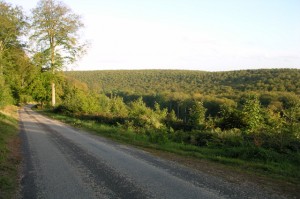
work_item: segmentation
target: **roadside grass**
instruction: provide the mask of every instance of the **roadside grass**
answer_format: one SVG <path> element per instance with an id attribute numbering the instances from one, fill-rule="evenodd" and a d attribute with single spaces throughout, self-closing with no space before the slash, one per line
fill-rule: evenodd
<path id="1" fill-rule="evenodd" d="M 17 113 L 17 107 L 9 107 L 4 110 L 0 111 L 0 198 L 14 198 L 17 191 L 18 185 L 18 167 L 21 161 L 21 158 L 19 153 L 20 141 L 18 135 L 19 130 L 18 126 Z"/>
<path id="2" fill-rule="evenodd" d="M 99 123 L 93 120 L 82 120 L 75 117 L 57 114 L 50 111 L 39 111 L 50 117 L 71 125 L 78 128 L 83 129 L 119 142 L 128 144 L 144 148 L 154 149 L 162 151 L 169 152 L 182 156 L 208 160 L 226 165 L 243 172 L 256 175 L 260 175 L 296 184 L 300 184 L 300 171 L 299 167 L 300 163 L 300 153 L 282 154 L 261 148 L 245 147 L 221 147 L 211 146 L 201 147 L 168 141 L 163 143 L 154 143 L 150 141 L 148 136 L 142 133 L 137 133 L 133 130 L 117 126 L 113 126 Z M 238 154 L 245 154 L 244 158 Z"/>

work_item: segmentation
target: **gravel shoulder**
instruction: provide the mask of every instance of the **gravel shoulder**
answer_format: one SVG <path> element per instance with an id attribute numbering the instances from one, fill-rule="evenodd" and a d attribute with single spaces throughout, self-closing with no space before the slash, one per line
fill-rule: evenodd
<path id="1" fill-rule="evenodd" d="M 196 158 L 182 156 L 171 153 L 153 149 L 143 148 L 143 150 L 147 151 L 153 155 L 185 166 L 192 169 L 212 175 L 223 179 L 228 182 L 239 185 L 240 184 L 248 184 L 252 186 L 257 186 L 261 189 L 271 194 L 279 195 L 284 198 L 300 198 L 300 184 L 291 183 L 284 180 L 271 178 L 272 177 L 263 176 L 256 173 L 250 172 L 236 168 L 231 166 L 220 164 L 206 160 L 202 159 L 194 159 Z"/>
<path id="2" fill-rule="evenodd" d="M 116 143 L 110 140 L 90 134 L 45 117 L 33 111 L 29 107 L 25 107 L 20 113 L 21 123 L 21 133 L 24 161 L 21 193 L 23 198 L 288 198 L 288 196 L 269 190 L 258 184 L 243 178 L 235 177 L 233 172 L 229 176 L 227 171 L 221 175 L 222 167 L 218 171 L 205 162 L 195 161 L 166 153 L 151 151 L 147 151 Z"/>

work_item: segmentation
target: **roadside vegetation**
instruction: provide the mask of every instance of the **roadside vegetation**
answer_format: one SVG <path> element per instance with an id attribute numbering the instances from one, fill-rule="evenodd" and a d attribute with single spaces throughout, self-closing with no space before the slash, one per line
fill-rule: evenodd
<path id="1" fill-rule="evenodd" d="M 207 159 L 237 166 L 245 169 L 300 183 L 300 175 L 298 167 L 300 161 L 300 102 L 299 98 L 300 88 L 300 70 L 280 69 L 272 69 L 268 70 L 256 70 L 220 72 L 151 70 L 131 71 L 101 71 L 69 72 L 65 73 L 73 86 L 73 91 L 64 92 L 67 99 L 56 108 L 53 112 L 75 118 L 75 125 L 85 125 L 85 122 L 112 126 L 113 130 L 110 136 L 124 139 L 137 144 L 143 140 L 144 145 L 180 154 Z"/>
<path id="2" fill-rule="evenodd" d="M 188 156 L 216 161 L 250 171 L 258 172 L 272 177 L 284 179 L 296 183 L 300 183 L 300 172 L 298 168 L 300 163 L 299 117 L 300 111 L 299 100 L 296 96 L 288 101 L 289 106 L 280 110 L 274 109 L 270 106 L 262 106 L 258 95 L 242 95 L 235 106 L 226 106 L 226 104 L 220 104 L 220 110 L 216 116 L 212 117 L 209 113 L 209 108 L 200 100 L 191 99 L 185 121 L 177 117 L 174 110 L 169 111 L 167 107 L 162 109 L 159 104 L 155 103 L 153 108 L 148 107 L 141 97 L 127 104 L 123 101 L 121 97 L 91 94 L 75 89 L 65 99 L 61 105 L 47 112 L 51 116 L 78 127 L 84 128 L 113 139 L 139 146 L 153 148 Z"/>
<path id="3" fill-rule="evenodd" d="M 20 162 L 19 150 L 20 144 L 18 134 L 18 121 L 16 111 L 11 105 L 21 105 L 31 101 L 48 102 L 52 98 L 52 104 L 55 105 L 56 83 L 60 83 L 64 79 L 55 73 L 61 70 L 65 64 L 74 62 L 84 51 L 85 47 L 85 43 L 79 42 L 79 34 L 77 34 L 83 25 L 79 16 L 73 13 L 71 9 L 61 2 L 53 0 L 40 0 L 37 5 L 30 15 L 26 15 L 22 8 L 0 0 L 0 198 L 14 198 L 19 185 L 17 180 L 18 174 L 17 168 Z"/>
<path id="4" fill-rule="evenodd" d="M 4 111 L 0 111 L 0 198 L 14 198 L 18 188 L 18 171 L 21 160 L 19 148 L 20 143 L 18 135 L 19 131 L 18 125 L 16 107 L 9 106 Z"/>

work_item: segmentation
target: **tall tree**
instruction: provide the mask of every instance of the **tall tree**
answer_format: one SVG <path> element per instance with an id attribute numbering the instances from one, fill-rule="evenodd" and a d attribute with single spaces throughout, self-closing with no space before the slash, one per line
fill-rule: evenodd
<path id="1" fill-rule="evenodd" d="M 31 23 L 32 31 L 31 40 L 35 42 L 35 46 L 38 50 L 44 57 L 44 64 L 43 69 L 52 73 L 53 76 L 51 84 L 52 90 L 52 106 L 55 106 L 56 102 L 55 97 L 55 82 L 54 77 L 56 72 L 61 69 L 66 65 L 74 62 L 85 52 L 85 48 L 86 44 L 80 42 L 80 38 L 79 33 L 80 29 L 84 26 L 79 15 L 75 14 L 70 8 L 63 3 L 59 1 L 51 0 L 40 0 L 37 5 L 37 7 L 32 10 L 33 15 L 32 18 L 32 25 Z"/>
<path id="2" fill-rule="evenodd" d="M 195 101 L 192 103 L 194 103 L 191 109 L 190 108 L 190 112 L 189 117 L 190 115 L 189 122 L 190 124 L 196 127 L 198 127 L 202 125 L 204 125 L 205 121 L 205 114 L 207 110 L 203 105 L 203 102 L 201 101 Z"/>
<path id="3" fill-rule="evenodd" d="M 20 43 L 18 39 L 24 32 L 23 32 L 26 22 L 25 18 L 26 18 L 23 14 L 22 10 L 18 7 L 14 7 L 11 5 L 3 1 L 0 1 L 0 70 L 3 69 L 3 55 L 4 57 L 6 51 L 13 47 L 19 47 Z"/>
<path id="4" fill-rule="evenodd" d="M 242 114 L 242 120 L 246 126 L 246 130 L 250 133 L 256 133 L 257 130 L 263 126 L 263 118 L 262 109 L 259 101 L 257 96 L 255 95 L 251 95 L 249 96 L 248 96 L 243 106 L 241 114 Z"/>
<path id="5" fill-rule="evenodd" d="M 5 105 L 12 102 L 11 89 L 18 97 L 20 89 L 13 89 L 16 88 L 16 82 L 20 82 L 23 86 L 26 83 L 22 81 L 23 79 L 20 81 L 20 75 L 22 72 L 20 69 L 28 68 L 27 67 L 29 63 L 25 53 L 22 45 L 19 39 L 24 34 L 26 27 L 26 18 L 22 11 L 18 6 L 14 7 L 10 4 L 0 0 L 0 92 L 0 105 Z"/>

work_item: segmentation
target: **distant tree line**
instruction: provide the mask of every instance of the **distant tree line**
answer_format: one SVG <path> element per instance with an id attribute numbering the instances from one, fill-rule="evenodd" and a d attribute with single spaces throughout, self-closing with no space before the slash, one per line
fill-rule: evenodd
<path id="1" fill-rule="evenodd" d="M 151 95 L 159 93 L 164 93 L 205 94 L 221 94 L 226 96 L 226 94 L 234 94 L 234 92 L 248 91 L 285 92 L 292 92 L 298 95 L 300 94 L 300 85 L 299 81 L 300 75 L 300 70 L 296 69 L 263 69 L 259 70 L 248 70 L 221 72 L 186 71 L 176 70 L 142 70 L 100 71 L 70 71 L 65 73 L 67 76 L 72 77 L 87 84 L 90 88 L 94 88 L 105 93 L 116 92 L 120 92 L 127 93 L 127 95 L 133 94 L 138 95 Z"/>

